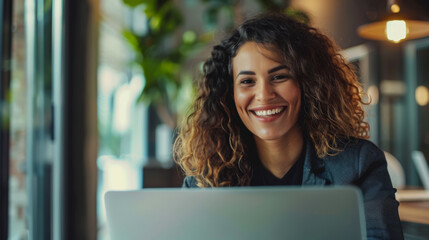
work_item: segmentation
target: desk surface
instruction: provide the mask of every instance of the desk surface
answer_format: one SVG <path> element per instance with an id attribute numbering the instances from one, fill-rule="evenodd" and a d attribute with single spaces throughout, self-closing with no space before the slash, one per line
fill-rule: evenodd
<path id="1" fill-rule="evenodd" d="M 401 221 L 405 221 L 419 223 L 425 224 L 429 225 L 429 201 L 417 201 L 413 202 L 409 201 L 411 202 L 400 202 L 399 208 L 398 210 Z"/>

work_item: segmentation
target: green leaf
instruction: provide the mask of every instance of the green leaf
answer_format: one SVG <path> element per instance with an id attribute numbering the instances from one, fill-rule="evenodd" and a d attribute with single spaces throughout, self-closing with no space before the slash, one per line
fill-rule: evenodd
<path id="1" fill-rule="evenodd" d="M 289 7 L 284 10 L 285 14 L 303 23 L 304 23 L 308 24 L 310 21 L 310 19 L 308 15 L 304 12 L 300 10 L 295 9 L 291 7 Z"/>
<path id="2" fill-rule="evenodd" d="M 170 33 L 177 29 L 183 22 L 183 18 L 181 13 L 173 3 L 174 2 L 170 2 L 165 4 L 161 7 L 161 8 L 158 14 L 158 16 L 162 19 L 162 23 L 160 28 L 162 32 L 166 33 Z"/>
<path id="3" fill-rule="evenodd" d="M 162 23 L 161 25 L 162 21 L 162 20 L 161 16 L 157 15 L 153 16 L 150 20 L 150 26 L 153 30 L 158 31 L 160 30 Z"/>
<path id="4" fill-rule="evenodd" d="M 193 31 L 188 30 L 183 33 L 182 38 L 184 44 L 191 44 L 195 42 L 197 38 L 197 36 L 195 32 Z"/>
<path id="5" fill-rule="evenodd" d="M 129 30 L 124 30 L 122 34 L 127 41 L 134 50 L 139 53 L 141 52 L 141 50 L 139 42 L 139 38 L 134 33 Z"/>
<path id="6" fill-rule="evenodd" d="M 125 4 L 131 7 L 135 7 L 139 5 L 144 3 L 146 1 L 142 0 L 122 0 L 124 4 Z"/>

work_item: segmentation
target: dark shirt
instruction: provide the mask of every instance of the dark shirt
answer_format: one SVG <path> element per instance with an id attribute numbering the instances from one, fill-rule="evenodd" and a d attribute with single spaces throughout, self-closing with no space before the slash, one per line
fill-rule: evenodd
<path id="1" fill-rule="evenodd" d="M 305 147 L 301 153 L 298 159 L 286 174 L 280 179 L 273 175 L 270 171 L 265 168 L 259 160 L 257 162 L 253 174 L 250 185 L 253 186 L 266 186 L 289 185 L 302 185 L 303 169 L 305 157 Z"/>

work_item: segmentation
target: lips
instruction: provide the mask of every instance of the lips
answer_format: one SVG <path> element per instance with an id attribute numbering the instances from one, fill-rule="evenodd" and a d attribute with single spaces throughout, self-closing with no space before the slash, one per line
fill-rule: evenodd
<path id="1" fill-rule="evenodd" d="M 265 118 L 274 116 L 278 115 L 283 112 L 286 108 L 287 107 L 281 106 L 277 106 L 279 107 L 274 107 L 266 108 L 268 107 L 262 108 L 258 108 L 250 110 L 252 113 L 258 117 L 262 117 Z"/>

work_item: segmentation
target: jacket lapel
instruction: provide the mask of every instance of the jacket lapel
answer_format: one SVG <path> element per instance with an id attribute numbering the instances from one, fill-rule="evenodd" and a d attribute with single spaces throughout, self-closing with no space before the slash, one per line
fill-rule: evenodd
<path id="1" fill-rule="evenodd" d="M 328 171 L 326 170 L 325 161 L 317 156 L 315 149 L 310 137 L 306 137 L 306 146 L 305 150 L 306 152 L 305 156 L 303 174 L 302 185 L 328 185 L 332 183 L 329 177 Z"/>

